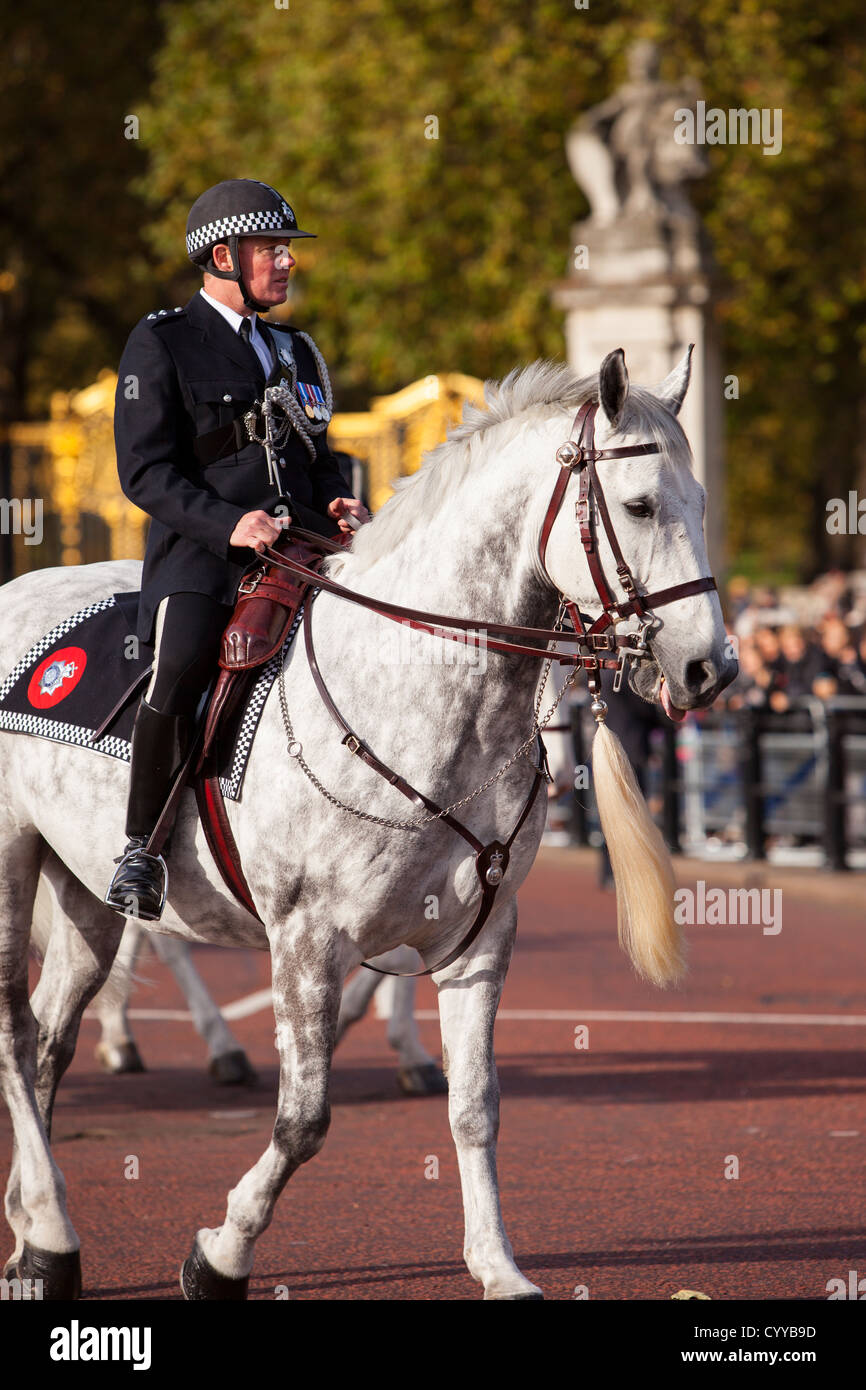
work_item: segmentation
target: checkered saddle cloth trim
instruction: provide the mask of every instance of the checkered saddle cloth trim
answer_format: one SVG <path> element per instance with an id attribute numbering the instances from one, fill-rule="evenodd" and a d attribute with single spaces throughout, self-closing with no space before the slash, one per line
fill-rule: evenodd
<path id="1" fill-rule="evenodd" d="M 152 657 L 150 652 L 130 660 L 123 656 L 124 640 L 134 632 L 134 622 L 129 622 L 138 595 L 123 593 L 86 605 L 53 627 L 18 661 L 0 686 L 0 731 L 30 735 L 59 743 L 80 746 L 127 763 L 131 760 L 131 734 L 137 700 L 132 700 L 102 737 L 95 741 L 93 735 L 139 674 L 144 672 Z M 291 627 L 282 650 L 261 669 L 244 703 L 220 738 L 219 783 L 225 798 L 239 800 L 246 767 L 265 702 L 300 621 L 302 609 Z M 85 668 L 68 694 L 64 693 L 63 653 L 70 647 L 80 648 L 86 656 Z M 35 707 L 32 700 L 49 701 L 54 681 L 57 706 Z M 42 665 L 47 673 L 33 685 Z"/>

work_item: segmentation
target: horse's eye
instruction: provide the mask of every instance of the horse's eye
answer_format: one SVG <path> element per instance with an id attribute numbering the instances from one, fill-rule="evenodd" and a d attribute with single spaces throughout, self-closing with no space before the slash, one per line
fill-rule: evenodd
<path id="1" fill-rule="evenodd" d="M 632 515 L 639 518 L 647 518 L 653 516 L 653 509 L 646 501 L 637 501 L 625 504 L 626 510 Z"/>

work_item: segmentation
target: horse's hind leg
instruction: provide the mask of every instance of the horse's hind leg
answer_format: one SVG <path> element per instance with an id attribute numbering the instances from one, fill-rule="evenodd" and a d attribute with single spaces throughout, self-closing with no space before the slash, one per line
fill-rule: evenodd
<path id="1" fill-rule="evenodd" d="M 344 987 L 341 998 L 336 1037 L 337 1044 L 341 1041 L 348 1029 L 365 1015 L 374 994 L 383 984 L 385 977 L 362 968 L 354 976 Z M 390 952 L 376 959 L 384 965 L 390 958 Z"/>
<path id="2" fill-rule="evenodd" d="M 293 1172 L 317 1153 L 324 1142 L 329 1124 L 328 1081 L 343 982 L 349 962 L 324 956 L 330 945 L 324 937 L 293 930 L 290 949 L 278 936 L 271 935 L 274 1005 L 277 1045 L 280 1056 L 280 1084 L 277 1115 L 270 1144 L 262 1156 L 230 1192 L 225 1220 L 220 1228 L 198 1231 L 192 1251 L 181 1272 L 181 1286 L 187 1300 L 244 1300 L 257 1239 L 270 1224 L 277 1199 Z"/>
<path id="3" fill-rule="evenodd" d="M 144 930 L 143 924 L 136 919 L 128 918 L 108 977 L 93 1000 L 92 1009 L 100 1024 L 101 1035 L 95 1049 L 95 1056 L 103 1069 L 114 1074 L 137 1073 L 145 1070 L 137 1045 L 129 1027 L 127 1013 L 132 983 L 132 977 Z"/>
<path id="4" fill-rule="evenodd" d="M 377 1008 L 385 995 L 385 1015 L 387 1019 L 387 1042 L 399 1057 L 398 1085 L 406 1095 L 428 1095 L 445 1093 L 448 1089 L 445 1076 L 434 1059 L 423 1046 L 415 1017 L 416 980 L 409 975 L 387 980 L 377 999 Z M 412 947 L 402 947 L 390 954 L 390 968 L 404 972 L 418 970 L 423 964 Z"/>
<path id="5" fill-rule="evenodd" d="M 43 1299 L 76 1297 L 80 1286 L 78 1272 L 78 1239 L 66 1212 L 65 1181 L 53 1158 L 36 1095 L 37 1059 L 37 1025 L 28 996 L 28 952 L 32 913 L 39 877 L 42 848 L 38 834 L 10 827 L 0 841 L 0 1085 L 10 1113 L 16 1145 L 17 1169 L 11 1176 L 6 1210 L 16 1237 L 16 1261 L 11 1273 L 22 1279 L 42 1279 L 40 1292 Z"/>
<path id="6" fill-rule="evenodd" d="M 84 1009 L 106 977 L 122 931 L 122 920 L 96 900 L 50 852 L 45 859 L 33 910 L 37 931 L 47 940 L 40 979 L 29 1002 L 28 1013 L 36 1039 L 32 1089 L 36 1115 L 57 1187 L 57 1211 L 42 1220 L 32 1192 L 32 1139 L 29 1151 L 16 1126 L 17 1146 L 7 1189 L 6 1212 L 16 1236 L 16 1263 L 19 1276 L 43 1278 L 43 1298 L 68 1298 L 76 1296 L 80 1288 L 78 1241 L 65 1210 L 65 1185 L 48 1149 L 56 1088 L 74 1053 L 81 1016 Z"/>
<path id="7" fill-rule="evenodd" d="M 256 1085 L 257 1076 L 246 1054 L 234 1035 L 195 967 L 189 945 L 181 939 L 158 933 L 150 933 L 150 941 L 159 957 L 171 970 L 189 1005 L 195 1028 L 207 1045 L 210 1056 L 209 1075 L 221 1085 Z"/>
<path id="8" fill-rule="evenodd" d="M 104 984 L 112 966 L 124 928 L 124 920 L 97 899 L 71 873 L 52 852 L 44 863 L 36 903 L 37 914 L 50 913 L 51 929 L 39 980 L 31 998 L 31 1007 L 38 1024 L 38 1047 L 36 1095 L 49 1136 L 56 1089 L 73 1057 L 83 1012 Z"/>
<path id="9" fill-rule="evenodd" d="M 161 961 L 170 968 L 190 1008 L 194 1026 L 207 1044 L 210 1056 L 209 1074 L 221 1085 L 255 1085 L 257 1080 L 255 1071 L 194 966 L 188 944 L 183 940 L 160 933 L 148 932 L 149 941 Z M 103 1069 L 114 1074 L 142 1072 L 145 1067 L 128 1021 L 128 1008 L 134 968 L 145 930 L 143 923 L 128 918 L 110 975 L 94 1000 L 92 1010 L 100 1022 L 101 1036 L 94 1052 Z"/>
<path id="10" fill-rule="evenodd" d="M 502 1222 L 496 1167 L 496 1143 L 499 1125 L 499 1090 L 493 1051 L 494 1021 L 516 931 L 517 907 L 513 900 L 491 916 L 473 950 L 433 979 L 437 985 L 445 1064 L 449 1088 L 449 1119 L 457 1152 L 465 1214 L 464 1258 L 473 1277 L 483 1284 L 485 1299 L 541 1299 L 541 1291 L 519 1272 Z"/>
<path id="11" fill-rule="evenodd" d="M 363 1018 L 374 994 L 378 991 L 376 1003 L 377 1015 L 387 1020 L 387 1041 L 399 1058 L 398 1085 L 406 1095 L 441 1094 L 447 1090 L 447 1082 L 435 1059 L 423 1048 L 414 1015 L 415 995 L 415 980 L 411 978 L 390 978 L 362 968 L 345 987 L 342 995 L 337 1034 L 338 1044 L 350 1026 Z M 376 958 L 372 963 L 390 971 L 410 972 L 418 968 L 420 958 L 415 950 L 408 946 L 401 946 Z"/>

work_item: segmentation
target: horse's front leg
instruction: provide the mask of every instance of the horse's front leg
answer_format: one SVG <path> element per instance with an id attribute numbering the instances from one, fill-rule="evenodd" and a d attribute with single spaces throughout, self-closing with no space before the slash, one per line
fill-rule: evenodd
<path id="1" fill-rule="evenodd" d="M 276 933 L 270 934 L 276 1043 L 280 1058 L 280 1080 L 277 1115 L 270 1144 L 262 1156 L 230 1193 L 223 1226 L 198 1231 L 192 1252 L 181 1271 L 181 1287 L 188 1300 L 244 1300 L 257 1239 L 270 1224 L 277 1199 L 294 1171 L 318 1152 L 324 1142 L 329 1125 L 328 1080 L 335 1039 L 342 984 L 350 962 L 339 959 L 325 935 L 299 932 L 294 919 L 290 946 Z"/>
<path id="2" fill-rule="evenodd" d="M 518 1270 L 502 1220 L 496 1166 L 496 1144 L 499 1126 L 499 1089 L 493 1051 L 494 1021 L 516 933 L 517 910 L 514 898 L 491 916 L 474 947 L 449 968 L 433 977 L 437 986 L 444 1059 L 449 1091 L 449 1119 L 457 1152 L 465 1214 L 464 1258 L 472 1276 L 484 1286 L 484 1299 L 540 1299 L 544 1295 Z"/>

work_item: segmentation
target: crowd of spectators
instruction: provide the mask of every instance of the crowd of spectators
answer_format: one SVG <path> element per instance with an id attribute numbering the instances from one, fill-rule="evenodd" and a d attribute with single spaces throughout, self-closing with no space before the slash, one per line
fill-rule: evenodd
<path id="1" fill-rule="evenodd" d="M 829 572 L 806 588 L 778 589 L 753 586 L 737 575 L 729 582 L 727 612 L 729 630 L 734 638 L 741 672 L 719 701 L 731 710 L 748 706 L 766 706 L 781 713 L 803 699 L 827 700 L 843 696 L 866 696 L 866 573 Z"/>
<path id="2" fill-rule="evenodd" d="M 781 713 L 809 702 L 855 697 L 866 707 L 866 570 L 847 574 L 832 571 L 805 587 L 758 587 L 739 576 L 729 580 L 725 605 L 726 629 L 733 639 L 740 668 L 737 678 L 716 701 L 716 709 L 766 708 Z M 625 744 L 628 756 L 637 770 L 647 776 L 648 801 L 655 815 L 660 815 L 660 751 L 654 727 L 672 729 L 659 710 L 630 695 L 625 683 L 619 696 L 609 698 L 609 721 Z M 743 843 L 743 799 L 737 790 L 736 745 L 723 742 L 708 747 L 695 764 L 699 783 L 724 794 L 714 805 L 711 840 Z M 815 761 L 801 745 L 790 754 L 765 750 L 763 769 L 766 783 L 774 788 L 775 803 L 784 803 L 782 816 L 819 819 L 815 780 L 800 784 L 802 771 Z M 546 739 L 556 782 L 549 790 L 548 844 L 570 844 L 573 838 L 570 778 L 574 757 L 570 736 L 557 734 Z M 866 802 L 862 767 L 850 766 L 849 834 L 866 843 Z M 767 840 L 769 846 L 814 844 L 817 833 L 799 824 L 790 832 L 776 828 Z M 683 768 L 696 757 L 693 747 L 680 750 Z M 608 865 L 603 859 L 602 884 L 609 882 Z M 797 791 L 786 786 L 793 773 Z"/>

